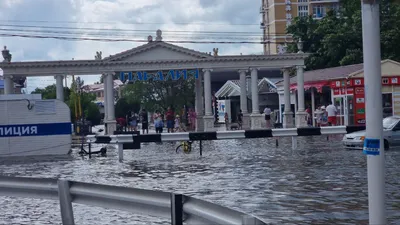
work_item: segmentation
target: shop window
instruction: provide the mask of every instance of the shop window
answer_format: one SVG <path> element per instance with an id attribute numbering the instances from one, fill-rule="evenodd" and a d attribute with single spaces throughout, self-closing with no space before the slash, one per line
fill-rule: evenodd
<path id="1" fill-rule="evenodd" d="M 393 114 L 392 96 L 392 94 L 390 93 L 384 93 L 386 94 L 382 94 L 383 111 L 383 116 L 384 118 L 390 116 L 394 115 Z"/>

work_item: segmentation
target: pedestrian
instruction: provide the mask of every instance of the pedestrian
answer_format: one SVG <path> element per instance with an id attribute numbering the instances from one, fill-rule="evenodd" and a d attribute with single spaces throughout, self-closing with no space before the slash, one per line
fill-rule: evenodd
<path id="1" fill-rule="evenodd" d="M 336 108 L 330 100 L 328 107 L 327 105 L 326 109 L 328 116 L 328 122 L 329 126 L 336 126 L 337 124 L 337 110 Z"/>
<path id="2" fill-rule="evenodd" d="M 242 110 L 239 110 L 239 112 L 237 116 L 238 123 L 239 129 L 242 129 L 243 119 L 243 115 Z"/>
<path id="3" fill-rule="evenodd" d="M 137 131 L 137 126 L 138 122 L 137 124 L 138 118 L 138 114 L 135 112 L 133 112 L 131 118 L 131 123 L 130 121 L 131 125 L 131 126 L 133 130 L 133 131 Z"/>
<path id="4" fill-rule="evenodd" d="M 178 132 L 182 130 L 180 130 L 181 124 L 180 120 L 181 122 L 179 115 L 177 114 L 174 122 L 174 126 L 175 132 Z"/>
<path id="5" fill-rule="evenodd" d="M 171 107 L 168 107 L 167 113 L 166 114 L 167 128 L 167 132 L 169 133 L 173 133 L 174 129 L 174 113 Z"/>
<path id="6" fill-rule="evenodd" d="M 271 109 L 268 107 L 267 106 L 264 110 L 264 115 L 266 123 L 266 128 L 268 128 L 266 129 L 271 128 Z"/>
<path id="7" fill-rule="evenodd" d="M 144 134 L 146 130 L 147 135 L 148 133 L 148 114 L 146 110 L 144 109 L 143 108 L 141 114 L 140 118 L 141 116 L 142 126 L 142 130 L 143 134 Z"/>
<path id="8" fill-rule="evenodd" d="M 163 131 L 164 124 L 162 119 L 160 115 L 159 117 L 155 118 L 154 122 L 156 133 L 162 133 Z"/>
<path id="9" fill-rule="evenodd" d="M 189 111 L 190 128 L 190 129 L 194 131 L 196 128 L 196 121 L 197 115 L 194 109 L 192 108 L 190 108 Z"/>

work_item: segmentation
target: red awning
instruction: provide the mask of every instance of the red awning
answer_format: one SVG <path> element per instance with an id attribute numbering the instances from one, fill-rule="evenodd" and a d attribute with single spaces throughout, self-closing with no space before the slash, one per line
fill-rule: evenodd
<path id="1" fill-rule="evenodd" d="M 306 82 L 304 85 L 304 89 L 307 90 L 313 87 L 317 89 L 317 92 L 322 92 L 322 88 L 325 86 L 331 87 L 330 86 L 330 82 L 328 81 L 318 81 L 316 82 Z M 297 90 L 297 84 L 291 84 L 290 89 L 291 90 Z"/>

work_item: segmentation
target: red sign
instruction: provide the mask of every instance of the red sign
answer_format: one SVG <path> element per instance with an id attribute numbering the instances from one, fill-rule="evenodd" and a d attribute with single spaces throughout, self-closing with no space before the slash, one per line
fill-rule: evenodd
<path id="1" fill-rule="evenodd" d="M 382 77 L 382 85 L 400 85 L 400 76 L 398 76 L 392 77 L 394 76 L 389 77 L 385 76 L 387 77 Z M 364 78 L 354 78 L 350 80 L 350 84 L 348 81 L 348 86 L 351 86 L 360 87 L 364 86 Z M 336 82 L 334 85 L 330 85 L 336 87 Z"/>
<path id="2" fill-rule="evenodd" d="M 353 95 L 354 91 L 353 92 L 353 88 L 347 88 L 347 92 L 346 93 L 346 88 L 333 88 L 332 91 L 333 89 L 333 94 L 334 96 L 341 95 Z"/>
<path id="3" fill-rule="evenodd" d="M 365 124 L 365 102 L 364 87 L 356 87 L 354 91 L 354 104 L 355 112 L 354 110 L 355 116 L 355 120 L 356 124 L 361 125 Z"/>

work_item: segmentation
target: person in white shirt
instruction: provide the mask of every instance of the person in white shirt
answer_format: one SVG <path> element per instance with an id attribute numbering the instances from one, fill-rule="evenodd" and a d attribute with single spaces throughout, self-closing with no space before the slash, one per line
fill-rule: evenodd
<path id="1" fill-rule="evenodd" d="M 267 128 L 271 128 L 271 109 L 267 107 L 264 109 L 265 118 L 266 122 L 266 126 Z"/>
<path id="2" fill-rule="evenodd" d="M 337 111 L 336 107 L 331 103 L 333 102 L 329 102 L 329 104 L 326 108 L 326 109 L 328 116 L 328 122 L 330 126 L 334 126 L 337 125 L 336 117 L 337 115 Z"/>

